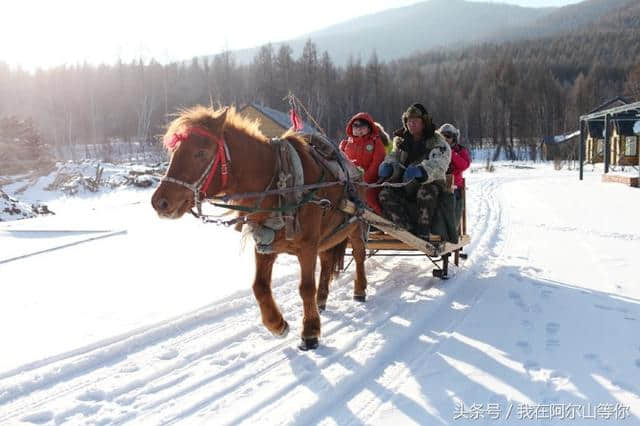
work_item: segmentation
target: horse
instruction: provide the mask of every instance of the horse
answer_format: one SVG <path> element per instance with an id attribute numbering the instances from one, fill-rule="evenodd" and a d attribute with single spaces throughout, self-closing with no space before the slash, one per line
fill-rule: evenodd
<path id="1" fill-rule="evenodd" d="M 271 188 L 276 176 L 277 153 L 273 143 L 260 132 L 258 122 L 243 117 L 232 107 L 215 110 L 209 107 L 197 106 L 182 111 L 168 126 L 164 139 L 164 145 L 170 155 L 170 162 L 165 176 L 152 196 L 151 204 L 161 218 L 179 219 L 202 200 L 227 195 L 263 192 Z M 295 210 L 299 226 L 294 234 L 287 237 L 285 229 L 277 230 L 269 253 L 255 251 L 255 275 L 252 288 L 260 310 L 262 323 L 274 336 L 285 337 L 290 329 L 288 323 L 283 317 L 273 297 L 271 287 L 273 265 L 278 255 L 284 253 L 296 256 L 300 267 L 299 293 L 303 304 L 303 314 L 300 350 L 317 349 L 321 332 L 320 311 L 325 309 L 330 283 L 342 266 L 348 239 L 351 244 L 356 267 L 353 294 L 354 300 L 365 301 L 367 283 L 364 269 L 365 251 L 363 224 L 339 209 L 341 201 L 347 196 L 343 184 L 316 188 L 314 196 L 331 203 L 301 203 Z M 290 129 L 281 136 L 295 149 L 302 165 L 305 185 L 314 184 L 324 180 L 328 174 L 325 166 L 314 159 L 311 145 L 299 134 Z M 254 207 L 238 213 L 246 225 L 261 225 L 273 215 L 270 210 L 282 204 L 279 193 L 263 196 L 256 209 L 256 199 L 244 198 L 232 200 L 233 208 Z M 315 272 L 318 256 L 322 265 L 317 290 Z"/>

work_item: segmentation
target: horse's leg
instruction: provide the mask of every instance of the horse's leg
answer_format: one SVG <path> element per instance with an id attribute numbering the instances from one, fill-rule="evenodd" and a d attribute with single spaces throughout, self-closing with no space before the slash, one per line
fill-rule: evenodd
<path id="1" fill-rule="evenodd" d="M 332 270 L 334 266 L 333 257 L 334 257 L 333 250 L 329 249 L 319 254 L 321 265 L 321 270 L 316 299 L 318 308 L 321 312 L 326 309 L 326 303 L 329 292 L 329 287 L 333 274 Z"/>
<path id="2" fill-rule="evenodd" d="M 320 335 L 320 320 L 316 298 L 315 270 L 318 253 L 316 247 L 307 247 L 301 249 L 298 255 L 301 271 L 301 278 L 299 290 L 303 303 L 303 320 L 302 341 L 298 348 L 304 350 L 315 349 L 318 345 L 318 339 Z"/>
<path id="3" fill-rule="evenodd" d="M 260 308 L 263 323 L 269 331 L 271 331 L 274 335 L 284 337 L 287 333 L 289 329 L 288 323 L 284 320 L 273 298 L 271 290 L 271 280 L 273 265 L 278 254 L 261 254 L 256 252 L 255 255 L 256 266 L 255 277 L 253 285 L 253 291 Z"/>
<path id="4" fill-rule="evenodd" d="M 366 256 L 366 249 L 363 236 L 362 225 L 361 225 L 352 232 L 349 237 L 352 248 L 352 253 L 356 266 L 356 277 L 354 283 L 354 291 L 353 298 L 354 300 L 364 302 L 366 298 L 366 291 L 367 283 L 364 264 Z"/>

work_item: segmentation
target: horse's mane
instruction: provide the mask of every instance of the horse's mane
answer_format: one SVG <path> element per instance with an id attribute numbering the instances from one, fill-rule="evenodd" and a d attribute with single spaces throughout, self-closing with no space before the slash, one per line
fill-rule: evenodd
<path id="1" fill-rule="evenodd" d="M 225 122 L 225 126 L 231 127 L 237 130 L 242 131 L 260 140 L 266 140 L 266 138 L 259 129 L 259 122 L 256 120 L 252 120 L 239 115 L 234 106 L 227 108 L 222 108 L 215 110 L 213 108 L 199 105 L 193 107 L 182 109 L 178 112 L 177 117 L 167 126 L 166 137 L 181 132 L 190 127 L 198 126 L 207 129 L 212 129 L 215 125 L 215 121 L 226 109 L 227 113 Z"/>
<path id="2" fill-rule="evenodd" d="M 252 120 L 239 114 L 234 106 L 227 108 L 220 108 L 216 110 L 210 107 L 200 105 L 180 110 L 176 117 L 169 125 L 166 132 L 165 141 L 165 148 L 170 149 L 167 145 L 166 137 L 183 131 L 188 128 L 195 126 L 199 126 L 209 130 L 214 126 L 215 120 L 227 109 L 225 124 L 226 126 L 245 133 L 255 138 L 264 143 L 268 143 L 269 139 L 260 131 L 260 124 L 257 119 Z M 298 133 L 291 128 L 279 137 L 289 140 L 292 143 L 300 150 L 304 150 L 307 145 L 306 140 Z"/>
<path id="3" fill-rule="evenodd" d="M 308 143 L 306 139 L 302 135 L 291 128 L 279 137 L 285 139 L 286 139 L 300 152 L 304 152 L 308 147 Z"/>

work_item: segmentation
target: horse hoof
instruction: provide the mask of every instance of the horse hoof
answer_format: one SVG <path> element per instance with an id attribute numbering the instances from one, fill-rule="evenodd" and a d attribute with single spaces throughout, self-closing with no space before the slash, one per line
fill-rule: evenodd
<path id="1" fill-rule="evenodd" d="M 312 338 L 302 338 L 300 343 L 298 346 L 299 349 L 303 351 L 313 350 L 317 348 L 319 344 L 319 339 L 316 337 Z"/>
<path id="2" fill-rule="evenodd" d="M 354 293 L 353 298 L 353 300 L 356 301 L 361 302 L 365 302 L 366 300 L 366 295 L 355 295 Z"/>
<path id="3" fill-rule="evenodd" d="M 318 304 L 318 309 L 321 313 L 322 312 L 326 310 L 326 304 Z"/>
<path id="4" fill-rule="evenodd" d="M 283 320 L 283 325 L 281 329 L 277 332 L 273 332 L 273 335 L 280 338 L 284 338 L 288 335 L 289 331 L 289 326 L 287 321 L 285 320 Z"/>

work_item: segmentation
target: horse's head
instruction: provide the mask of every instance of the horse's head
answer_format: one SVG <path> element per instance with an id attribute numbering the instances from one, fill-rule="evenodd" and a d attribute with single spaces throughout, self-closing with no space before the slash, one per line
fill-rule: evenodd
<path id="1" fill-rule="evenodd" d="M 227 109 L 216 111 L 200 106 L 182 112 L 169 126 L 164 138 L 164 145 L 170 154 L 170 163 L 167 172 L 160 185 L 153 194 L 151 202 L 153 207 L 160 217 L 175 219 L 180 218 L 196 204 L 199 196 L 219 192 L 226 182 L 227 175 L 227 155 L 223 135 L 227 113 Z M 214 183 L 214 176 L 218 177 Z"/>

